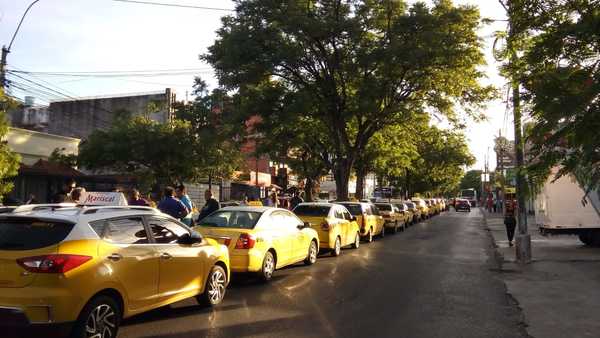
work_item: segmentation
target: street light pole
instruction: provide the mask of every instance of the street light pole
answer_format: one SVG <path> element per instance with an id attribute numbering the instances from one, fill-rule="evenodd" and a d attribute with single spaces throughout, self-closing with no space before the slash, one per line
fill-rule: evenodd
<path id="1" fill-rule="evenodd" d="M 6 82 L 6 73 L 7 57 L 10 52 L 12 45 L 21 26 L 27 14 L 33 5 L 34 5 L 40 0 L 35 0 L 28 6 L 23 15 L 12 37 L 8 47 L 3 45 L 2 50 L 0 62 L 0 89 L 4 89 Z"/>

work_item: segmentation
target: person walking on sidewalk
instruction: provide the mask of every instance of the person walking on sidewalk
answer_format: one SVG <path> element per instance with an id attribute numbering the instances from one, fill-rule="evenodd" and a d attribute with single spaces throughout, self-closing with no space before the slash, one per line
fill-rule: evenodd
<path id="1" fill-rule="evenodd" d="M 513 242 L 514 234 L 516 226 L 516 205 L 515 201 L 509 200 L 506 202 L 505 209 L 506 209 L 504 217 L 504 223 L 506 228 L 508 240 L 509 242 L 509 246 L 513 247 Z"/>

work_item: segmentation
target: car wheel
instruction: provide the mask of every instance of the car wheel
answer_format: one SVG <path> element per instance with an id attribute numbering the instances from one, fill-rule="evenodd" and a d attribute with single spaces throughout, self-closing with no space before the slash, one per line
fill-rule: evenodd
<path id="1" fill-rule="evenodd" d="M 77 338 L 112 338 L 117 336 L 122 315 L 120 306 L 116 300 L 109 296 L 102 295 L 96 297 L 89 301 L 83 309 L 73 329 L 72 337 Z"/>
<path id="2" fill-rule="evenodd" d="M 367 236 L 366 241 L 369 243 L 373 242 L 373 230 L 374 229 L 370 228 L 368 233 Z"/>
<path id="3" fill-rule="evenodd" d="M 336 257 L 340 255 L 341 253 L 341 242 L 340 237 L 337 237 L 334 244 L 334 248 L 332 250 L 331 255 Z"/>
<path id="4" fill-rule="evenodd" d="M 211 307 L 217 305 L 221 303 L 225 295 L 227 284 L 227 275 L 225 271 L 221 266 L 215 265 L 209 274 L 207 279 L 204 293 L 198 296 L 197 299 L 199 303 L 205 306 Z"/>
<path id="5" fill-rule="evenodd" d="M 317 245 L 315 240 L 312 240 L 309 247 L 308 254 L 304 262 L 307 265 L 311 265 L 315 263 L 317 259 L 318 250 Z"/>
<path id="6" fill-rule="evenodd" d="M 380 235 L 381 238 L 385 237 L 385 228 L 386 230 L 385 224 L 382 228 Z"/>
<path id="7" fill-rule="evenodd" d="M 359 248 L 360 244 L 360 235 L 357 231 L 354 242 L 352 245 L 352 248 L 357 249 Z"/>
<path id="8" fill-rule="evenodd" d="M 275 269 L 276 263 L 273 253 L 271 251 L 267 251 L 263 260 L 262 267 L 259 273 L 259 277 L 264 281 L 267 282 L 267 281 L 271 280 L 273 274 Z"/>

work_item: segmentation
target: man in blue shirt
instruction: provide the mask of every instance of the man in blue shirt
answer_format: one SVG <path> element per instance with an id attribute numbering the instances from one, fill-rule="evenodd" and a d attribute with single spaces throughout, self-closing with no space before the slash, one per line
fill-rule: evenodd
<path id="1" fill-rule="evenodd" d="M 164 196 L 163 200 L 159 203 L 158 208 L 160 211 L 173 217 L 177 219 L 181 219 L 187 216 L 190 212 L 184 204 L 179 200 L 174 197 L 174 187 L 167 186 L 164 190 Z"/>
<path id="2" fill-rule="evenodd" d="M 176 189 L 176 195 L 179 200 L 184 204 L 189 211 L 188 215 L 181 219 L 183 223 L 189 226 L 192 226 L 192 221 L 193 203 L 189 197 L 186 192 L 186 187 L 182 184 L 180 184 Z"/>

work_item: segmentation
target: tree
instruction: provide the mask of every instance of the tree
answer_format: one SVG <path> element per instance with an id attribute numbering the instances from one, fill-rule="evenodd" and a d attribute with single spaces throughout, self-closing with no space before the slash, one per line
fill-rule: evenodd
<path id="1" fill-rule="evenodd" d="M 416 143 L 413 137 L 414 133 L 410 125 L 390 125 L 378 132 L 371 138 L 365 150 L 359 154 L 354 166 L 357 178 L 356 199 L 363 199 L 364 185 L 365 176 L 370 172 L 375 173 L 379 179 L 387 179 L 391 181 L 398 177 L 402 176 L 412 163 L 418 156 Z"/>
<path id="2" fill-rule="evenodd" d="M 0 88 L 0 202 L 2 202 L 2 197 L 13 189 L 13 183 L 9 180 L 13 177 L 17 175 L 20 161 L 20 156 L 12 151 L 9 148 L 5 138 L 9 130 L 9 126 L 6 117 L 6 112 L 17 105 L 15 101 L 5 95 L 3 90 Z"/>
<path id="3" fill-rule="evenodd" d="M 481 177 L 484 171 L 480 170 L 468 170 L 464 175 L 461 180 L 460 185 L 460 189 L 470 189 L 472 188 L 476 190 L 478 196 L 482 196 L 481 185 L 482 182 Z"/>
<path id="4" fill-rule="evenodd" d="M 226 89 L 237 91 L 243 100 L 250 97 L 267 82 L 275 81 L 290 94 L 309 95 L 311 106 L 302 115 L 318 122 L 324 127 L 331 144 L 330 160 L 336 183 L 338 197 L 343 200 L 348 198 L 348 183 L 352 168 L 360 154 L 364 152 L 371 138 L 386 125 L 404 122 L 415 114 L 423 114 L 427 111 L 446 116 L 450 122 L 457 123 L 458 117 L 454 107 L 460 106 L 472 116 L 480 116 L 476 112 L 492 94 L 492 87 L 483 87 L 477 82 L 483 75 L 479 68 L 484 62 L 477 30 L 479 23 L 479 12 L 472 6 L 453 6 L 449 0 L 437 0 L 431 9 L 421 2 L 409 7 L 404 1 L 378 0 L 299 0 L 280 2 L 265 0 L 236 0 L 236 14 L 223 18 L 223 27 L 217 32 L 218 38 L 203 58 L 214 67 L 220 82 Z"/>
<path id="5" fill-rule="evenodd" d="M 74 154 L 65 154 L 65 148 L 55 148 L 48 158 L 49 162 L 59 164 L 64 166 L 73 167 L 71 168 L 77 167 L 78 163 L 77 164 L 78 156 Z"/>
<path id="6" fill-rule="evenodd" d="M 518 1 L 514 15 L 519 31 L 531 37 L 531 42 L 524 50 L 524 71 L 520 79 L 526 91 L 524 98 L 530 105 L 530 113 L 534 121 L 528 139 L 531 144 L 529 174 L 536 182 L 544 182 L 552 167 L 559 166 L 558 178 L 566 174 L 574 174 L 587 193 L 600 185 L 600 118 L 600 17 L 597 1 L 586 0 L 568 1 L 532 0 L 534 1 Z"/>
<path id="7" fill-rule="evenodd" d="M 411 166 L 407 171 L 405 175 L 406 188 L 410 194 L 418 193 L 438 195 L 448 194 L 454 192 L 457 188 L 464 173 L 463 167 L 468 166 L 473 164 L 475 160 L 469 150 L 463 134 L 452 130 L 443 130 L 436 127 L 428 127 L 416 136 L 418 140 L 417 145 L 418 158 L 414 160 Z"/>
<path id="8" fill-rule="evenodd" d="M 207 83 L 196 77 L 194 87 L 195 100 L 188 104 L 179 104 L 176 108 L 176 118 L 188 122 L 192 130 L 193 135 L 201 145 L 201 152 L 197 160 L 197 175 L 207 178 L 210 190 L 213 180 L 229 178 L 233 172 L 242 166 L 243 159 L 240 149 L 240 142 L 236 142 L 236 136 L 240 132 L 239 125 L 244 125 L 235 120 L 236 116 L 233 110 L 232 98 L 222 90 L 216 89 L 209 93 Z"/>
<path id="9" fill-rule="evenodd" d="M 80 145 L 78 162 L 87 169 L 96 170 L 108 170 L 131 174 L 147 186 L 164 185 L 187 181 L 197 181 L 202 175 L 202 170 L 204 145 L 197 138 L 189 122 L 175 120 L 169 124 L 162 124 L 144 117 L 136 117 L 130 120 L 118 122 L 108 130 L 96 130 Z"/>

